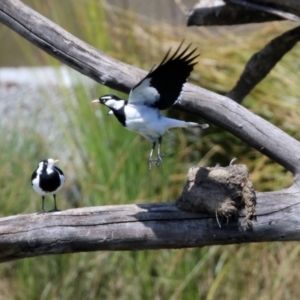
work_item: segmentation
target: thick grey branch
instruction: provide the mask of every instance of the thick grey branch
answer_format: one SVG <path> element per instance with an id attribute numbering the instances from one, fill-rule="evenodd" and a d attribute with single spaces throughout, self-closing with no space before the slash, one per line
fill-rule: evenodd
<path id="1" fill-rule="evenodd" d="M 206 214 L 199 214 L 189 213 L 178 210 L 173 203 L 107 206 L 76 209 L 42 215 L 38 214 L 12 216 L 0 219 L 0 262 L 8 261 L 21 258 L 50 254 L 71 253 L 83 251 L 110 250 L 130 250 L 163 249 L 193 247 L 198 247 L 209 245 L 275 241 L 285 241 L 300 240 L 300 200 L 299 193 L 287 192 L 282 192 L 258 194 L 257 217 L 259 221 L 253 223 L 251 229 L 246 229 L 243 225 L 244 215 L 243 211 L 239 219 L 223 222 L 220 229 L 214 216 Z"/>
<path id="2" fill-rule="evenodd" d="M 295 21 L 299 20 L 300 13 L 296 3 L 293 7 L 291 1 L 283 1 L 290 9 L 290 10 L 285 6 L 281 6 L 271 1 L 265 1 L 229 0 L 219 1 L 201 0 L 190 10 L 187 21 L 187 25 L 190 26 L 229 25 L 266 22 L 277 20 L 290 20 Z M 295 13 L 291 13 L 292 10 Z"/>
<path id="3" fill-rule="evenodd" d="M 249 2 L 251 2 L 256 3 L 262 5 L 268 6 L 284 10 L 285 11 L 289 12 L 296 15 L 300 17 L 300 4 L 299 0 L 253 0 Z M 246 1 L 244 0 L 233 0 L 236 1 Z M 228 0 L 230 1 L 232 0 Z"/>
<path id="4" fill-rule="evenodd" d="M 17 0 L 1 0 L 0 5 L 0 21 L 54 57 L 73 68 L 99 82 L 119 91 L 127 92 L 145 75 L 144 71 L 116 60 L 106 55 L 78 39 L 47 19 Z M 295 174 L 300 172 L 300 143 L 263 119 L 227 98 L 187 83 L 183 100 L 174 107 L 192 114 L 203 117 L 232 133 Z"/>
<path id="5" fill-rule="evenodd" d="M 255 10 L 265 12 L 268 14 L 272 14 L 276 16 L 278 16 L 284 19 L 292 21 L 298 21 L 299 17 L 293 14 L 289 13 L 285 11 L 286 7 L 281 6 L 277 5 L 271 1 L 267 2 L 258 0 L 257 1 L 245 0 L 226 0 L 231 3 L 240 5 L 246 8 L 254 9 Z"/>
<path id="6" fill-rule="evenodd" d="M 249 61 L 246 66 L 239 80 L 236 85 L 232 90 L 228 92 L 226 96 L 240 103 L 241 103 L 244 97 L 266 76 L 276 64 L 287 52 L 291 50 L 300 39 L 300 26 L 288 31 L 281 35 L 277 37 L 270 42 L 260 51 L 254 54 Z"/>
<path id="7" fill-rule="evenodd" d="M 300 143 L 282 131 L 265 120 L 227 98 L 193 85 L 188 85 L 183 101 L 177 107 L 190 113 L 201 116 L 232 133 L 275 161 L 282 165 L 295 174 L 300 172 L 300 156 L 299 151 Z"/>

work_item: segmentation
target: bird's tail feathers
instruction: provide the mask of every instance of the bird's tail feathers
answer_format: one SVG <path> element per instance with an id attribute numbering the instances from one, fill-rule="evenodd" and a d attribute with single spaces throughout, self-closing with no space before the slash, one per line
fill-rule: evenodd
<path id="1" fill-rule="evenodd" d="M 203 129 L 205 129 L 209 127 L 209 125 L 207 124 L 202 124 L 191 122 L 186 122 L 187 126 L 185 127 L 199 127 Z"/>
<path id="2" fill-rule="evenodd" d="M 207 124 L 202 124 L 191 122 L 187 122 L 180 120 L 173 119 L 167 118 L 165 118 L 166 124 L 165 124 L 166 126 L 165 127 L 167 130 L 173 128 L 185 128 L 196 127 L 204 129 L 209 127 L 209 125 Z"/>

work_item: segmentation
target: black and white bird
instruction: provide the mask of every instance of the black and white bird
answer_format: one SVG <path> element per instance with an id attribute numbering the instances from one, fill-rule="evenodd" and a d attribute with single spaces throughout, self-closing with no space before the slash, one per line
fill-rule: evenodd
<path id="1" fill-rule="evenodd" d="M 54 165 L 58 161 L 51 158 L 47 158 L 49 159 L 42 160 L 39 164 L 37 168 L 33 173 L 31 177 L 31 183 L 33 188 L 35 192 L 42 196 L 42 213 L 46 212 L 44 211 L 44 200 L 45 196 L 49 195 L 53 195 L 54 199 L 54 209 L 49 212 L 59 211 L 56 204 L 56 193 L 62 188 L 65 181 L 65 177 L 61 169 L 60 169 Z"/>
<path id="2" fill-rule="evenodd" d="M 149 158 L 149 170 L 155 161 L 158 167 L 162 162 L 161 148 L 162 136 L 168 129 L 180 127 L 182 128 L 195 127 L 206 128 L 210 125 L 183 121 L 166 117 L 160 113 L 160 110 L 164 110 L 181 100 L 184 85 L 197 62 L 194 60 L 200 55 L 193 55 L 197 48 L 189 51 L 190 45 L 180 52 L 182 42 L 173 55 L 169 57 L 170 49 L 162 61 L 156 68 L 152 68 L 146 77 L 139 82 L 130 92 L 128 101 L 121 99 L 114 95 L 105 95 L 91 102 L 100 103 L 106 106 L 110 109 L 108 114 L 113 114 L 123 126 L 129 130 L 140 134 L 152 142 L 152 147 Z M 153 153 L 158 140 L 158 144 L 157 159 L 153 159 Z"/>

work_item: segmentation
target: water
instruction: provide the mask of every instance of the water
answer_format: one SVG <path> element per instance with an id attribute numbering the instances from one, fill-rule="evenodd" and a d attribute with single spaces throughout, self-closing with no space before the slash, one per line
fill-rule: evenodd
<path id="1" fill-rule="evenodd" d="M 86 94 L 89 95 L 97 83 L 85 76 L 65 66 L 58 67 L 60 68 L 48 67 L 38 67 L 0 68 L 0 117 L 1 139 L 9 139 L 13 133 L 20 132 L 20 137 L 29 134 L 37 134 L 44 138 L 49 142 L 53 144 L 55 149 L 63 147 L 62 138 L 62 127 L 69 125 L 69 119 L 64 107 L 65 102 L 67 98 L 75 99 L 74 88 L 78 85 L 83 86 L 86 90 Z M 86 99 L 87 103 L 92 99 L 92 94 L 90 99 Z"/>

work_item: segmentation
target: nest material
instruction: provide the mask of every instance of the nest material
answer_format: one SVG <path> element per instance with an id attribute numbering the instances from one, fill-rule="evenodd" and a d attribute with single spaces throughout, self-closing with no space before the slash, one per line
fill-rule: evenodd
<path id="1" fill-rule="evenodd" d="M 200 167 L 193 167 L 189 170 L 188 177 L 186 184 L 181 195 L 177 201 L 176 204 L 179 209 L 192 212 L 207 212 L 216 215 L 218 221 L 218 216 L 227 218 L 227 220 L 238 216 L 238 211 L 241 207 L 246 209 L 246 216 L 244 222 L 248 228 L 252 223 L 251 220 L 255 218 L 256 214 L 255 208 L 256 202 L 256 195 L 252 183 L 249 178 L 248 168 L 245 165 L 239 164 L 223 167 L 208 168 Z"/>

